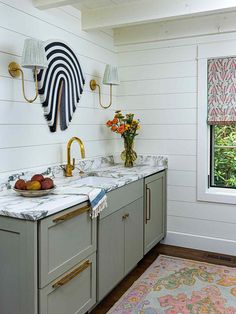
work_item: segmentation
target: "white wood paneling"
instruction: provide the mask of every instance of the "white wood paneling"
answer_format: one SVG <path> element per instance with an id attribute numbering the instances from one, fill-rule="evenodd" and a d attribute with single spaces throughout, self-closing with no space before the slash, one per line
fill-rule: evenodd
<path id="1" fill-rule="evenodd" d="M 197 56 L 198 42 L 204 42 L 200 57 L 205 57 L 208 52 L 208 41 L 215 41 L 216 50 L 223 51 L 225 42 L 233 45 L 236 34 L 223 36 L 219 35 L 221 41 L 217 41 L 217 36 L 197 38 L 181 39 L 134 44 L 119 46 L 118 53 L 122 83 L 118 91 L 117 106 L 127 112 L 133 112 L 136 118 L 140 118 L 141 124 L 140 135 L 136 138 L 135 149 L 139 152 L 147 154 L 165 154 L 168 158 L 167 195 L 168 217 L 168 234 L 165 243 L 175 245 L 184 246 L 231 254 L 235 254 L 236 239 L 235 234 L 236 214 L 234 206 L 222 204 L 214 204 L 203 202 L 197 202 L 196 177 L 197 163 L 197 106 Z M 139 41 L 139 35 L 131 41 Z"/>
<path id="2" fill-rule="evenodd" d="M 177 186 L 169 185 L 167 191 L 168 196 L 168 200 L 175 201 L 180 201 L 191 202 L 195 202 L 196 200 L 196 188 L 194 187 L 181 186 Z"/>
<path id="3" fill-rule="evenodd" d="M 186 93 L 170 94 L 166 94 L 152 95 L 142 95 L 122 96 L 118 95 L 117 100 L 120 109 L 125 110 L 129 109 L 130 110 L 140 110 L 144 111 L 144 110 L 174 109 L 181 109 L 196 108 L 196 93 Z"/>
<path id="4" fill-rule="evenodd" d="M 134 81 L 142 79 L 143 80 L 149 80 L 169 78 L 192 77 L 192 76 L 196 77 L 196 65 L 195 61 L 183 62 L 178 62 L 157 64 L 134 66 L 129 66 L 119 67 L 119 73 L 121 81 Z"/>
<path id="5" fill-rule="evenodd" d="M 146 95 L 165 94 L 169 93 L 170 94 L 175 93 L 173 94 L 180 93 L 196 93 L 196 78 L 192 77 L 187 78 L 173 78 L 169 79 L 149 80 L 143 80 L 131 81 L 121 82 L 121 83 L 118 89 L 120 96 L 133 95 Z"/>
<path id="6" fill-rule="evenodd" d="M 71 7 L 41 11 L 34 7 L 31 0 L 24 0 L 20 1 L 14 0 L 3 0 L 0 4 L 0 130 L 1 134 L 0 143 L 0 155 L 1 165 L 0 172 L 8 172 L 23 169 L 60 163 L 65 162 L 66 144 L 69 138 L 76 135 L 84 141 L 87 157 L 114 153 L 117 138 L 103 125 L 107 119 L 111 117 L 115 108 L 116 100 L 116 89 L 114 89 L 114 103 L 110 110 L 103 110 L 98 103 L 98 93 L 89 91 L 89 79 L 94 78 L 101 82 L 106 63 L 117 64 L 116 49 L 113 44 L 113 35 L 102 31 L 96 31 L 89 33 L 82 31 L 79 11 Z M 42 40 L 59 39 L 68 43 L 78 56 L 86 78 L 86 85 L 76 112 L 68 129 L 63 132 L 50 133 L 43 112 L 39 99 L 33 104 L 26 103 L 22 96 L 20 79 L 14 79 L 10 77 L 7 68 L 9 62 L 15 60 L 20 63 L 24 40 L 29 37 L 35 37 Z M 31 70 L 24 70 L 26 78 L 26 92 L 29 97 L 34 94 L 34 85 Z M 104 86 L 102 93 L 104 102 L 108 102 L 109 89 Z M 73 146 L 73 153 L 80 158 L 79 147 Z"/>
<path id="7" fill-rule="evenodd" d="M 175 49 L 167 47 L 160 49 L 151 49 L 143 51 L 144 50 L 138 50 L 126 52 L 120 52 L 118 61 L 120 66 L 135 66 L 166 63 L 174 62 L 187 61 L 193 61 L 196 57 L 196 46 L 190 45 L 191 46 L 175 47 Z"/>
<path id="8" fill-rule="evenodd" d="M 190 233 L 179 232 L 169 231 L 166 238 L 165 237 L 164 243 L 179 246 L 207 251 L 221 253 L 226 254 L 235 255 L 235 251 L 236 241 L 226 239 L 222 239 L 218 237 L 211 237 L 204 235 L 197 235 Z"/>
<path id="9" fill-rule="evenodd" d="M 1 156 L 1 161 L 0 172 L 18 171 L 19 170 L 32 168 L 41 166 L 45 166 L 64 163 L 66 159 L 66 142 L 61 144 L 47 144 L 38 146 L 34 146 L 11 148 L 7 148 L 0 150 Z M 89 157 L 105 155 L 109 154 L 115 150 L 115 141 L 110 140 L 106 140 L 98 141 L 84 141 L 86 152 L 86 156 Z M 76 160 L 80 158 L 80 154 L 79 147 L 74 145 L 72 149 L 72 153 Z"/>
<path id="10" fill-rule="evenodd" d="M 180 186 L 196 187 L 196 172 L 194 171 L 187 171 L 169 170 L 168 173 L 168 181 L 169 185 Z"/>
<path id="11" fill-rule="evenodd" d="M 226 223 L 222 221 L 218 222 L 216 221 L 212 222 L 212 220 L 202 219 L 195 219 L 184 217 L 168 216 L 168 230 L 176 232 L 184 232 L 184 233 L 197 235 L 223 239 L 236 241 L 235 223 Z"/>
<path id="12" fill-rule="evenodd" d="M 139 109 L 137 110 L 132 110 L 134 113 L 136 118 L 140 118 L 141 122 L 142 125 L 151 124 L 155 125 L 159 124 L 166 125 L 172 124 L 176 125 L 179 124 L 196 124 L 196 109 L 177 109 L 149 110 L 143 110 Z M 120 99 L 118 99 L 118 103 L 117 107 L 119 107 L 119 103 Z M 124 112 L 127 112 L 128 106 L 126 106 L 126 111 Z"/>
<path id="13" fill-rule="evenodd" d="M 175 155 L 171 155 L 173 156 L 168 156 L 168 169 L 171 170 L 191 171 L 196 171 L 196 156 L 192 156 L 180 155 L 182 156 Z M 167 183 L 171 184 L 171 181 Z"/>
<path id="14" fill-rule="evenodd" d="M 223 204 L 219 204 L 205 203 L 204 207 L 202 202 L 194 202 L 172 201 L 170 200 L 168 203 L 168 215 L 176 216 L 181 217 L 186 217 L 194 219 L 200 219 L 204 218 L 210 221 L 216 221 L 220 222 L 222 221 L 228 223 L 236 223 L 235 206 L 233 205 L 227 207 Z M 222 211 L 224 211 L 224 215 L 222 218 Z"/>
<path id="15" fill-rule="evenodd" d="M 150 140 L 151 139 L 172 140 L 195 140 L 196 138 L 196 125 L 192 124 L 193 125 L 158 125 L 154 124 L 156 125 L 146 125 L 139 130 L 139 134 L 138 139 Z"/>

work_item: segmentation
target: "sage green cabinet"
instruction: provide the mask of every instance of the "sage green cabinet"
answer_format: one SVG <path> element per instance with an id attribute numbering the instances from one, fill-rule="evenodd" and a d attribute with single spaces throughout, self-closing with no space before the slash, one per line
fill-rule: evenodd
<path id="1" fill-rule="evenodd" d="M 123 278 L 124 274 L 124 223 L 122 219 L 123 214 L 123 210 L 118 210 L 118 211 L 104 218 L 99 221 L 98 234 L 98 250 L 97 254 L 98 258 L 98 263 L 97 284 L 98 282 L 97 296 L 99 301 Z"/>
<path id="2" fill-rule="evenodd" d="M 127 275 L 136 265 L 143 257 L 143 198 L 141 198 L 125 207 L 123 211 L 124 212 L 123 216 L 124 226 L 124 234 L 125 234 L 124 238 L 125 256 L 124 255 L 125 265 L 124 274 Z"/>
<path id="3" fill-rule="evenodd" d="M 165 237 L 166 233 L 166 171 L 163 171 L 145 178 L 144 191 L 144 220 L 144 255 L 152 248 L 161 240 Z"/>
<path id="4" fill-rule="evenodd" d="M 0 314 L 85 314 L 96 302 L 96 231 L 97 221 L 90 218 L 88 202 L 72 207 L 53 215 L 35 222 L 0 216 Z"/>
<path id="5" fill-rule="evenodd" d="M 143 181 L 141 180 L 124 187 L 120 188 L 118 194 L 115 191 L 108 193 L 108 208 L 104 210 L 104 211 L 98 222 L 98 247 L 97 260 L 98 264 L 97 273 L 97 293 L 98 301 L 101 301 L 125 276 L 143 257 L 143 185 Z M 124 206 L 124 200 L 129 203 Z M 117 204 L 113 208 L 112 204 Z M 117 207 L 122 206 L 121 209 Z"/>
<path id="6" fill-rule="evenodd" d="M 39 314 L 84 314 L 95 304 L 96 300 L 96 252 L 78 264 L 60 277 L 44 288 L 39 290 Z"/>
<path id="7" fill-rule="evenodd" d="M 102 211 L 98 219 L 91 219 L 89 213 L 89 207 L 87 202 L 69 208 L 56 214 L 35 222 L 0 216 L 0 314 L 84 314 L 107 295 L 135 266 L 150 249 L 166 236 L 166 170 L 145 178 L 131 183 L 107 193 L 108 207 Z"/>
<path id="8" fill-rule="evenodd" d="M 89 214 L 90 206 L 86 205 L 81 206 L 77 205 L 47 218 L 40 220 L 38 224 L 39 236 L 39 287 L 42 288 L 49 284 L 53 280 L 60 276 L 79 262 L 96 251 L 96 229 L 97 223 L 96 219 L 91 220 L 91 218 Z"/>

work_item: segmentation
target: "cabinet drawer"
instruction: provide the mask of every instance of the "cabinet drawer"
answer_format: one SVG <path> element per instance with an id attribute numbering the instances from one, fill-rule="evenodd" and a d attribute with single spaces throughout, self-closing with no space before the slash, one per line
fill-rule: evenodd
<path id="1" fill-rule="evenodd" d="M 60 276 L 82 260 L 96 251 L 96 219 L 91 219 L 89 215 L 89 207 L 87 203 L 83 203 L 40 221 L 39 228 L 39 287 L 42 288 L 49 284 L 53 280 Z"/>
<path id="2" fill-rule="evenodd" d="M 143 196 L 143 180 L 139 180 L 132 183 L 126 185 L 108 193 L 107 194 L 107 199 L 108 207 L 104 209 L 100 215 L 100 219 L 101 219 L 113 213 L 123 207 L 133 202 Z"/>
<path id="3" fill-rule="evenodd" d="M 59 278 L 44 288 L 39 290 L 39 314 L 82 314 L 89 310 L 96 302 L 96 252 L 89 257 L 81 262 L 64 274 Z"/>

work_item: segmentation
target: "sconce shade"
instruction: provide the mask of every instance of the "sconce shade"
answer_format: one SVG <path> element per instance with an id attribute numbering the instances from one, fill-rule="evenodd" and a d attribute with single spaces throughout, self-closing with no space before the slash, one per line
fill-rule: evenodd
<path id="1" fill-rule="evenodd" d="M 45 52 L 43 41 L 42 41 L 35 39 L 26 39 L 24 43 L 24 45 L 22 57 L 22 61 L 21 63 L 22 67 L 28 68 L 32 69 L 36 67 L 39 69 L 43 69 L 48 67 L 48 64 Z"/>
<path id="2" fill-rule="evenodd" d="M 108 85 L 119 85 L 120 83 L 118 76 L 118 71 L 116 66 L 114 66 L 107 64 L 105 70 L 103 78 L 103 84 Z"/>

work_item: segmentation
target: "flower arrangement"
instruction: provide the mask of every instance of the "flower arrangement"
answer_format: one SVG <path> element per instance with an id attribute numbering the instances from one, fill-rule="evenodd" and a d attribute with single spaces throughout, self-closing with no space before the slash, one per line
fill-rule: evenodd
<path id="1" fill-rule="evenodd" d="M 125 150 L 121 153 L 121 157 L 125 162 L 125 166 L 127 167 L 131 167 L 133 166 L 133 162 L 136 160 L 137 156 L 136 152 L 133 149 L 134 138 L 138 135 L 137 130 L 140 129 L 140 121 L 138 120 L 134 120 L 134 114 L 128 113 L 130 114 L 123 115 L 120 110 L 115 112 L 115 115 L 113 119 L 106 122 L 107 127 L 108 127 L 112 130 L 110 131 L 120 134 L 124 139 L 124 144 Z"/>

